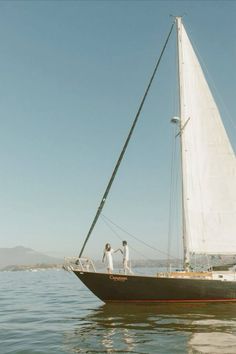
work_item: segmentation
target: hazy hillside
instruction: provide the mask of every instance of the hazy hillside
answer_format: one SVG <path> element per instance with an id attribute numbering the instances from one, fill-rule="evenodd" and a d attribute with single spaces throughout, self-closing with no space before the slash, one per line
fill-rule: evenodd
<path id="1" fill-rule="evenodd" d="M 62 263 L 63 261 L 64 260 L 48 256 L 40 253 L 32 249 L 23 247 L 24 246 L 16 246 L 18 247 L 10 248 L 0 248 L 0 269 L 5 267 L 9 265 L 32 265 L 40 263 L 45 263 L 49 264 L 56 263 Z"/>

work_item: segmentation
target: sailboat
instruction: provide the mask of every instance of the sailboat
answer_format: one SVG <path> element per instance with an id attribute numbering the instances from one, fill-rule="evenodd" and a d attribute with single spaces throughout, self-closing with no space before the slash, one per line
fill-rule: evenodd
<path id="1" fill-rule="evenodd" d="M 190 40 L 187 34 L 181 17 L 176 17 L 174 21 L 132 126 L 101 201 L 80 253 L 76 259 L 67 261 L 65 267 L 71 271 L 100 299 L 105 303 L 118 302 L 143 302 L 147 303 L 158 302 L 231 302 L 236 301 L 236 266 L 226 271 L 216 271 L 209 269 L 202 271 L 194 270 L 191 266 L 191 256 L 196 255 L 236 255 L 236 161 L 235 154 L 223 125 L 218 109 Z M 177 37 L 179 100 L 179 115 L 172 120 L 178 125 L 178 134 L 180 142 L 182 178 L 182 209 L 183 267 L 181 271 L 158 273 L 154 276 L 130 274 L 108 274 L 104 272 L 97 272 L 93 262 L 87 258 L 83 258 L 83 251 L 100 215 L 134 129 L 143 105 L 169 39 L 173 27 L 176 27 Z"/>

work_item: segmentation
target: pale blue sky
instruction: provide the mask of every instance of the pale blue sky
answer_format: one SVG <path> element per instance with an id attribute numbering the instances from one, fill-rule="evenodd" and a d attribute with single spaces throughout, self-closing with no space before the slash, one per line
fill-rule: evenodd
<path id="1" fill-rule="evenodd" d="M 12 247 L 22 245 L 56 256 L 78 254 L 140 101 L 155 63 L 171 25 L 170 14 L 178 15 L 186 14 L 184 20 L 188 33 L 196 45 L 217 89 L 214 93 L 219 99 L 219 105 L 233 144 L 236 149 L 235 129 L 236 121 L 236 39 L 236 1 L 195 1 L 0 1 L 0 119 L 1 123 L 0 134 L 0 247 Z M 105 215 L 137 237 L 146 241 L 161 250 L 166 251 L 168 226 L 169 184 L 172 128 L 168 121 L 176 113 L 175 50 L 175 38 L 174 33 L 140 121 L 104 210 Z M 92 235 L 84 254 L 97 258 L 101 256 L 104 243 L 109 240 L 115 248 L 121 242 L 101 220 Z M 150 251 L 127 236 L 121 235 L 136 249 L 149 257 L 162 256 Z M 180 245 L 174 240 L 172 253 L 179 255 Z M 132 257 L 141 258 L 134 251 Z"/>

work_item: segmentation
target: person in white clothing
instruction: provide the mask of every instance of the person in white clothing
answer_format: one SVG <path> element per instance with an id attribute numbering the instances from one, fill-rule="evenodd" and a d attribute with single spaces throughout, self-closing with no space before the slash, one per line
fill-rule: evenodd
<path id="1" fill-rule="evenodd" d="M 102 262 L 106 261 L 107 270 L 109 274 L 112 274 L 113 270 L 113 261 L 112 254 L 117 252 L 120 249 L 118 249 L 114 251 L 109 243 L 108 242 L 105 246 L 104 252 L 103 255 Z"/>
<path id="2" fill-rule="evenodd" d="M 132 273 L 132 272 L 128 264 L 129 262 L 129 248 L 127 242 L 128 241 L 124 241 L 122 242 L 123 246 L 123 251 L 121 251 L 123 254 L 123 265 L 124 273 L 127 274 L 127 270 L 131 275 Z"/>

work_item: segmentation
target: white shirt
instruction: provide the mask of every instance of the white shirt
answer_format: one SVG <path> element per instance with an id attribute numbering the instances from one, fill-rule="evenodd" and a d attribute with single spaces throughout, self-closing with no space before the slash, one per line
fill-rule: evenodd
<path id="1" fill-rule="evenodd" d="M 125 245 L 123 248 L 123 259 L 127 261 L 129 260 L 129 250 L 128 245 Z"/>

